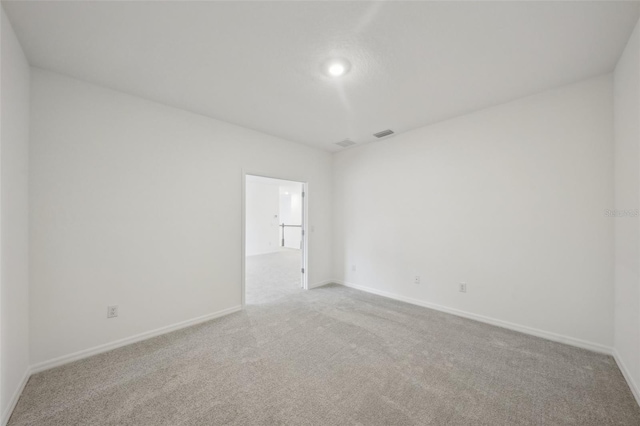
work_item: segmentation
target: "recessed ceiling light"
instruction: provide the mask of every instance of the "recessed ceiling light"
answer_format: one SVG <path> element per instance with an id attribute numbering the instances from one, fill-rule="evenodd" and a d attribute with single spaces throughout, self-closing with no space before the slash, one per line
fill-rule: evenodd
<path id="1" fill-rule="evenodd" d="M 329 67 L 329 73 L 334 76 L 339 76 L 345 73 L 345 68 L 342 64 L 338 63 L 335 63 Z"/>
<path id="2" fill-rule="evenodd" d="M 331 59 L 326 62 L 324 67 L 325 73 L 332 77 L 338 77 L 346 74 L 350 69 L 350 64 L 347 60 L 339 58 L 341 59 Z"/>

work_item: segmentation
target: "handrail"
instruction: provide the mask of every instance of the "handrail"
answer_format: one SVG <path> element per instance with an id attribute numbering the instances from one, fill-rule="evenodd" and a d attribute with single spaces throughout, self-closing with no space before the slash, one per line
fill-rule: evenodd
<path id="1" fill-rule="evenodd" d="M 283 223 L 282 224 L 278 226 L 282 228 L 282 238 L 281 243 L 283 248 L 285 245 L 285 231 L 284 233 L 285 227 L 302 227 L 302 225 L 287 225 Z"/>

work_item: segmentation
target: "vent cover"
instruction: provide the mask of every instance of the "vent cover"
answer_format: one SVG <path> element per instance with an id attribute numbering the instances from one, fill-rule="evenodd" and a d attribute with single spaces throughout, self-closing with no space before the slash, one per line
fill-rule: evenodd
<path id="1" fill-rule="evenodd" d="M 351 146 L 355 145 L 356 143 L 352 141 L 347 139 L 348 140 L 340 141 L 342 142 L 338 142 L 335 144 L 345 148 Z"/>
<path id="2" fill-rule="evenodd" d="M 387 129 L 374 134 L 375 137 L 380 138 L 394 134 L 393 130 Z"/>

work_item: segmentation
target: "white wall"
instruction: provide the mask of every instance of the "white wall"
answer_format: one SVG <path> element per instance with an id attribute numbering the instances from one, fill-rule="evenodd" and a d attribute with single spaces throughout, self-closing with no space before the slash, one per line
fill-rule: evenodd
<path id="1" fill-rule="evenodd" d="M 640 22 L 636 27 L 616 68 L 614 75 L 615 121 L 615 208 L 622 211 L 640 208 Z M 640 219 L 636 217 L 622 217 L 613 218 L 615 225 L 615 348 L 618 359 L 640 402 Z"/>
<path id="2" fill-rule="evenodd" d="M 612 77 L 607 75 L 511 102 L 338 153 L 334 159 L 334 274 L 338 280 L 408 299 L 515 324 L 548 334 L 563 335 L 584 346 L 605 350 L 613 345 L 613 222 L 603 214 L 613 204 Z M 458 282 L 467 282 L 468 293 L 458 292 Z M 414 285 L 413 276 L 420 275 L 423 283 Z"/>
<path id="3" fill-rule="evenodd" d="M 278 220 L 279 212 L 279 188 L 277 184 L 257 178 L 249 179 L 248 177 L 246 185 L 246 255 L 249 256 L 269 253 L 279 250 L 280 245 L 279 236 Z"/>
<path id="4" fill-rule="evenodd" d="M 2 416 L 2 422 L 6 421 L 16 397 L 24 381 L 29 365 L 29 329 L 28 300 L 29 296 L 28 241 L 28 199 L 29 111 L 29 66 L 20 45 L 2 8 L 1 8 L 1 76 L 0 89 L 1 93 L 0 142 L 0 188 L 1 198 L 0 221 L 1 256 L 0 263 L 0 300 L 0 332 L 1 336 L 0 347 L 1 378 L 0 391 L 0 412 Z"/>
<path id="5" fill-rule="evenodd" d="M 313 285 L 331 278 L 331 154 L 191 113 L 32 68 L 31 209 L 31 363 L 37 363 L 192 318 L 241 305 L 242 171 L 309 182 L 309 219 L 316 231 L 309 236 L 309 283 Z M 106 306 L 116 304 L 120 306 L 119 318 L 106 320 Z"/>

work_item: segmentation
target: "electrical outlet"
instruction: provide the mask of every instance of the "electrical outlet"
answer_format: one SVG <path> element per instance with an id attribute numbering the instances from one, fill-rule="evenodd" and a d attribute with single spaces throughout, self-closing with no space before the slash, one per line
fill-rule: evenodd
<path id="1" fill-rule="evenodd" d="M 463 282 L 462 282 L 460 283 L 459 284 L 459 291 L 465 293 L 467 292 L 467 284 Z"/>
<path id="2" fill-rule="evenodd" d="M 418 285 L 419 283 L 420 285 L 420 276 L 416 275 L 414 278 L 414 284 Z"/>
<path id="3" fill-rule="evenodd" d="M 107 318 L 113 318 L 118 316 L 118 305 L 107 306 Z"/>

